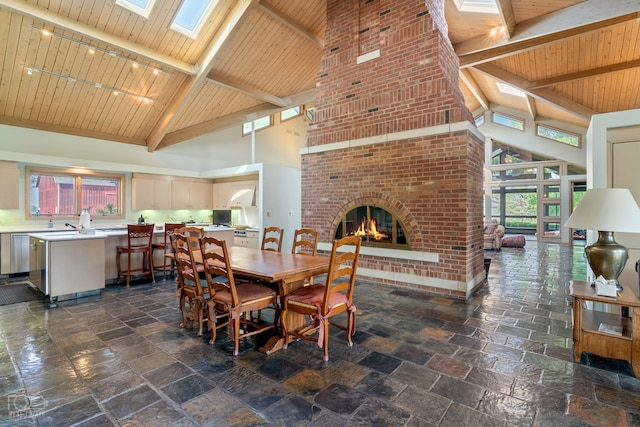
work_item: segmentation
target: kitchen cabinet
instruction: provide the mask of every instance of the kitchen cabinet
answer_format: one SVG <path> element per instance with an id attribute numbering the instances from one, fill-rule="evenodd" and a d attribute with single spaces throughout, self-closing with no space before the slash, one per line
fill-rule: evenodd
<path id="1" fill-rule="evenodd" d="M 19 209 L 19 170 L 16 163 L 0 161 L 0 181 L 2 184 L 2 191 L 0 191 L 0 209 Z"/>
<path id="2" fill-rule="evenodd" d="M 228 209 L 236 207 L 256 206 L 256 196 L 257 180 L 251 180 L 249 181 L 226 182 L 214 184 L 214 209 Z"/>
<path id="3" fill-rule="evenodd" d="M 25 273 L 29 271 L 29 254 L 30 250 L 29 245 L 29 236 L 26 234 L 19 234 L 11 234 L 11 251 L 10 270 L 10 274 Z"/>
<path id="4" fill-rule="evenodd" d="M 259 248 L 259 232 L 250 230 L 237 230 L 234 235 L 234 246 L 239 246 L 257 249 Z"/>
<path id="5" fill-rule="evenodd" d="M 172 190 L 172 181 L 168 180 L 163 180 L 148 178 L 140 178 L 134 177 L 131 184 L 132 192 L 131 205 L 132 203 L 132 210 L 145 210 L 149 209 L 164 210 L 168 210 L 172 208 L 171 204 L 172 202 L 171 194 Z"/>
<path id="6" fill-rule="evenodd" d="M 171 209 L 213 209 L 213 184 L 209 182 L 183 181 L 172 181 L 171 198 Z"/>

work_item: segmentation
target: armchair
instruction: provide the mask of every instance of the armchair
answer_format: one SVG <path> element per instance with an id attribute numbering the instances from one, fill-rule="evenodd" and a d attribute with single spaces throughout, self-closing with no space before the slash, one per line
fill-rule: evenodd
<path id="1" fill-rule="evenodd" d="M 505 229 L 504 226 L 498 224 L 496 220 L 490 220 L 484 222 L 483 239 L 484 249 L 500 250 L 502 246 L 502 240 L 505 233 Z"/>

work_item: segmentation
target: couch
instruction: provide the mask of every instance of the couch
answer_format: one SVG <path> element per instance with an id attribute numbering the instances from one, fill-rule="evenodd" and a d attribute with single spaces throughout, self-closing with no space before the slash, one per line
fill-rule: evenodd
<path id="1" fill-rule="evenodd" d="M 488 220 L 490 221 L 485 221 L 484 226 L 483 235 L 484 249 L 496 250 L 500 250 L 502 246 L 502 242 L 505 231 L 504 226 L 498 224 L 496 220 Z"/>

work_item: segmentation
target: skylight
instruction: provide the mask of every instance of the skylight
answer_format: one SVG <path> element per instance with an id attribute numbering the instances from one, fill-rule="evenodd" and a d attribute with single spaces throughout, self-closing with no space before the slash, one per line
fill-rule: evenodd
<path id="1" fill-rule="evenodd" d="M 129 10 L 142 16 L 147 19 L 155 2 L 155 0 L 116 0 L 116 4 Z"/>
<path id="2" fill-rule="evenodd" d="M 204 23 L 217 2 L 217 0 L 184 0 L 174 19 L 170 28 L 191 38 L 195 38 L 201 29 Z"/>
<path id="3" fill-rule="evenodd" d="M 522 91 L 510 85 L 499 82 L 498 82 L 496 83 L 498 88 L 502 93 L 516 96 L 524 98 L 526 94 Z"/>
<path id="4" fill-rule="evenodd" d="M 488 13 L 495 14 L 499 14 L 498 9 L 495 0 L 453 0 L 459 10 L 465 12 Z"/>

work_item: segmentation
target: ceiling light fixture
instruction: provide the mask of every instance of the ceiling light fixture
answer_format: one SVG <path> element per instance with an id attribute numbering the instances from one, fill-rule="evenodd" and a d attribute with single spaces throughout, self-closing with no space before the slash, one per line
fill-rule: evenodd
<path id="1" fill-rule="evenodd" d="M 51 71 L 26 65 L 22 65 L 23 69 L 25 69 L 29 75 L 38 72 L 61 78 L 67 80 L 67 84 L 74 83 L 79 83 L 91 86 L 100 89 L 105 89 L 111 91 L 114 95 L 123 94 L 135 97 L 147 104 L 152 101 L 156 101 L 156 98 L 145 96 L 132 92 L 104 85 L 98 82 L 93 82 L 81 79 Z"/>
<path id="2" fill-rule="evenodd" d="M 113 50 L 107 49 L 92 45 L 89 43 L 73 38 L 61 33 L 50 31 L 35 25 L 31 25 L 33 29 L 40 31 L 44 36 L 53 36 L 87 47 L 88 53 L 93 54 L 97 51 L 128 61 L 131 61 L 133 67 L 141 66 L 152 70 L 154 75 L 158 75 L 161 72 L 168 75 L 173 75 L 172 71 L 163 69 L 151 64 L 139 61 L 117 52 Z"/>

